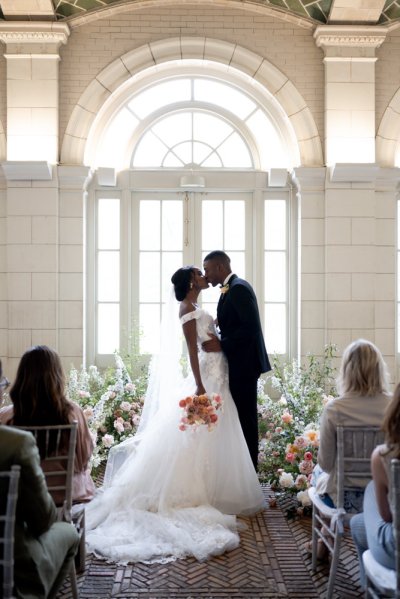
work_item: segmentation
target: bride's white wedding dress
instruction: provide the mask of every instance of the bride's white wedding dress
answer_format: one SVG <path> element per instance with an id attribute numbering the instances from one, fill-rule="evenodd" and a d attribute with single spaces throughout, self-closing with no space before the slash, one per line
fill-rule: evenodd
<path id="1" fill-rule="evenodd" d="M 199 350 L 199 358 L 202 380 L 207 392 L 220 394 L 224 405 L 217 424 L 211 432 L 204 426 L 180 432 L 179 427 L 182 410 L 178 404 L 180 399 L 194 392 L 195 384 L 191 373 L 178 389 L 165 388 L 162 382 L 149 390 L 153 402 L 152 412 L 147 414 L 147 425 L 132 439 L 116 448 L 107 468 L 104 488 L 86 508 L 86 538 L 89 552 L 123 564 L 129 561 L 164 561 L 191 556 L 201 560 L 233 549 L 239 545 L 238 525 L 235 515 L 257 513 L 264 505 L 263 496 L 240 425 L 236 408 L 229 390 L 226 357 L 221 353 L 207 353 Z M 196 319 L 197 333 L 199 344 L 208 338 L 208 332 L 215 332 L 212 317 L 202 309 L 197 309 L 181 318 L 181 324 L 192 318 Z"/>

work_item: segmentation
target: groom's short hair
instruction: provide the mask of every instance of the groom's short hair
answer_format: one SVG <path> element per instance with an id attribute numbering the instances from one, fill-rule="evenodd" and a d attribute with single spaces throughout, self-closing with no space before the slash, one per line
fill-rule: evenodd
<path id="1" fill-rule="evenodd" d="M 215 250 L 206 255 L 206 256 L 203 261 L 213 260 L 221 263 L 228 268 L 230 268 L 230 262 L 231 262 L 229 257 L 224 251 L 220 250 Z"/>

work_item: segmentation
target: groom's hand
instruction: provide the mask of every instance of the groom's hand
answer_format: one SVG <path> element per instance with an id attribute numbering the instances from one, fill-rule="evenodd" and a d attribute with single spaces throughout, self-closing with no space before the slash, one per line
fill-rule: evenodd
<path id="1" fill-rule="evenodd" d="M 209 333 L 208 334 L 210 338 L 210 339 L 202 343 L 202 349 L 206 352 L 218 352 L 222 351 L 221 345 L 219 340 L 217 336 L 213 334 Z"/>

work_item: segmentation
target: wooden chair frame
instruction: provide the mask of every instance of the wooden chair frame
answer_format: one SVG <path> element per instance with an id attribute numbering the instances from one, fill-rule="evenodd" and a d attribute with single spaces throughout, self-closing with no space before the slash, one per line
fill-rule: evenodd
<path id="1" fill-rule="evenodd" d="M 68 425 L 36 426 L 19 426 L 15 427 L 32 433 L 41 449 L 41 464 L 45 477 L 48 490 L 58 507 L 60 521 L 65 521 L 75 526 L 72 514 L 72 483 L 74 471 L 74 465 L 77 434 L 77 420 Z M 78 599 L 79 595 L 77 584 L 75 561 L 71 563 L 70 580 L 73 599 Z M 79 533 L 82 539 L 82 530 L 76 527 Z M 63 498 L 61 504 L 59 500 L 60 494 Z M 68 437 L 68 443 L 64 440 Z"/>
<path id="2" fill-rule="evenodd" d="M 317 563 L 318 540 L 320 539 L 328 549 L 331 560 L 326 599 L 332 599 L 343 536 L 349 525 L 349 521 L 353 514 L 347 513 L 344 508 L 344 491 L 358 489 L 357 480 L 371 479 L 370 459 L 372 451 L 379 443 L 383 442 L 383 433 L 379 426 L 337 426 L 337 491 L 338 499 L 336 508 L 331 508 L 326 505 L 317 493 L 315 487 L 309 488 L 309 495 L 313 505 L 312 522 L 312 570 L 315 571 Z M 352 480 L 352 486 L 348 485 L 347 480 Z"/>
<path id="3" fill-rule="evenodd" d="M 13 465 L 9 471 L 0 471 L 0 478 L 4 479 L 8 479 L 8 485 L 7 498 L 5 504 L 5 512 L 0 515 L 0 522 L 3 533 L 0 537 L 0 547 L 2 547 L 2 557 L 0 560 L 0 565 L 3 574 L 2 595 L 3 599 L 13 599 L 14 575 L 14 545 L 15 517 L 18 494 L 18 486 L 21 469 L 19 465 Z"/>

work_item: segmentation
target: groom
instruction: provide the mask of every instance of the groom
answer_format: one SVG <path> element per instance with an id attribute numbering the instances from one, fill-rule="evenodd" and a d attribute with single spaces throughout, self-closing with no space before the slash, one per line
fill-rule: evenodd
<path id="1" fill-rule="evenodd" d="M 215 335 L 210 335 L 210 339 L 202 344 L 203 350 L 209 352 L 223 351 L 227 358 L 229 369 L 229 385 L 231 393 L 237 407 L 239 418 L 254 466 L 257 471 L 258 453 L 258 423 L 257 400 L 257 381 L 261 373 L 271 370 L 270 364 L 264 342 L 256 296 L 250 284 L 231 272 L 230 259 L 225 252 L 217 250 L 211 252 L 205 257 L 203 265 L 206 279 L 212 286 L 221 285 L 221 294 L 217 308 L 217 320 L 221 335 L 220 341 Z"/>

